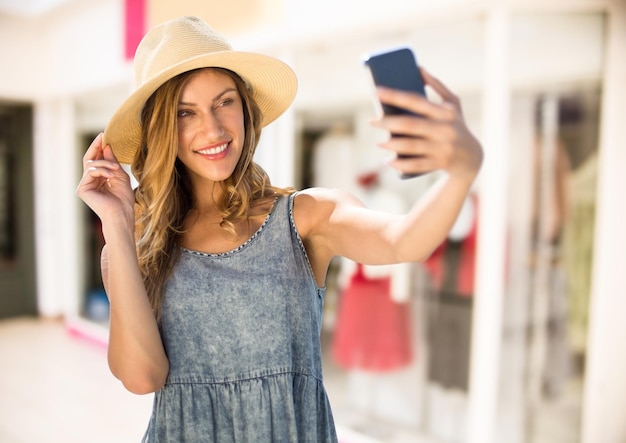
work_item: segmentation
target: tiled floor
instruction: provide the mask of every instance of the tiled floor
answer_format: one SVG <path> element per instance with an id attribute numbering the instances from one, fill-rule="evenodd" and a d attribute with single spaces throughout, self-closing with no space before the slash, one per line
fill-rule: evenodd
<path id="1" fill-rule="evenodd" d="M 130 393 L 109 373 L 104 346 L 70 334 L 62 322 L 29 318 L 0 320 L 0 443 L 113 443 L 139 442 L 147 425 L 153 395 L 139 396 Z M 343 428 L 338 424 L 341 443 L 376 443 L 380 442 Z M 393 438 L 393 443 L 428 443 L 413 435 L 406 436 L 399 432 Z"/>
<path id="2" fill-rule="evenodd" d="M 62 322 L 29 318 L 0 321 L 0 443 L 112 443 L 139 442 L 147 425 L 152 403 L 152 395 L 140 396 L 129 393 L 109 372 L 104 345 L 71 334 Z M 344 376 L 331 366 L 325 369 L 325 380 L 333 406 L 341 443 L 435 443 L 431 440 L 418 436 L 416 430 L 400 429 L 396 426 L 369 428 L 384 436 L 377 440 L 352 431 L 343 425 L 350 422 L 344 386 Z M 564 396 L 561 401 L 541 410 L 536 437 L 532 439 L 533 443 L 572 443 L 577 441 L 577 425 L 580 420 L 578 402 L 580 388 L 573 391 L 574 396 Z"/>
<path id="3" fill-rule="evenodd" d="M 0 321 L 0 427 L 0 441 L 6 443 L 21 443 L 136 442 L 140 440 L 146 425 L 151 405 L 151 396 L 137 396 L 127 392 L 109 371 L 106 360 L 106 350 L 101 346 L 70 335 L 61 322 L 30 319 L 16 319 Z"/>

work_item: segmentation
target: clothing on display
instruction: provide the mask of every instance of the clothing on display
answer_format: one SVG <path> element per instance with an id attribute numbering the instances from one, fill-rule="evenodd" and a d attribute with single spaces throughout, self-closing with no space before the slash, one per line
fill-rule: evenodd
<path id="1" fill-rule="evenodd" d="M 470 210 L 471 217 L 465 233 L 443 242 L 424 263 L 431 280 L 431 295 L 428 301 L 428 324 L 427 328 L 428 358 L 428 379 L 447 389 L 467 390 L 471 345 L 476 237 L 477 230 L 476 215 L 476 198 L 470 198 L 465 203 Z M 466 219 L 458 221 L 466 224 Z"/>
<path id="2" fill-rule="evenodd" d="M 411 304 L 409 304 L 411 264 L 400 264 L 384 266 L 366 266 L 344 260 L 342 264 L 343 268 L 343 275 L 348 275 L 347 281 L 340 293 L 336 325 L 332 346 L 332 353 L 336 362 L 345 369 L 356 369 L 374 371 L 388 371 L 404 367 L 411 363 L 413 356 L 411 334 Z M 404 200 L 395 193 L 385 189 L 379 184 L 379 175 L 377 171 L 369 171 L 359 175 L 357 179 L 358 189 L 355 193 L 368 207 L 392 213 L 401 213 L 407 208 Z"/>
<path id="3" fill-rule="evenodd" d="M 427 329 L 428 357 L 428 376 L 429 380 L 447 389 L 458 389 L 467 392 L 471 342 L 473 307 L 473 298 L 453 292 L 439 291 L 434 290 L 428 305 L 428 325 Z"/>
<path id="4" fill-rule="evenodd" d="M 593 257 L 593 242 L 596 207 L 597 155 L 594 153 L 577 169 L 570 175 L 568 195 L 570 199 L 569 212 L 563 231 L 563 250 L 562 254 L 564 270 L 567 277 L 567 285 L 569 309 L 569 337 L 571 345 L 574 351 L 582 355 L 586 350 L 589 305 L 590 301 L 592 263 Z"/>
<path id="5" fill-rule="evenodd" d="M 408 303 L 396 303 L 390 298 L 391 277 L 369 278 L 363 273 L 363 266 L 359 264 L 347 287 L 342 291 L 336 327 L 332 345 L 332 354 L 336 363 L 345 369 L 360 369 L 374 371 L 386 371 L 405 366 L 412 361 L 410 311 Z"/>
<path id="6" fill-rule="evenodd" d="M 461 297 L 472 297 L 474 290 L 475 250 L 476 246 L 476 231 L 474 228 L 471 233 L 462 241 L 447 240 L 438 247 L 424 263 L 429 274 L 433 285 L 437 290 L 451 294 L 456 294 Z"/>

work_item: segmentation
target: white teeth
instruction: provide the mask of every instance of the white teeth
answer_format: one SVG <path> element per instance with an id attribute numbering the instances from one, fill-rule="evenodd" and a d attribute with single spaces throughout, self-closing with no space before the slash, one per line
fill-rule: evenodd
<path id="1" fill-rule="evenodd" d="M 208 155 L 213 155 L 218 154 L 222 152 L 227 148 L 228 144 L 226 143 L 220 146 L 208 149 L 197 151 L 199 154 Z"/>

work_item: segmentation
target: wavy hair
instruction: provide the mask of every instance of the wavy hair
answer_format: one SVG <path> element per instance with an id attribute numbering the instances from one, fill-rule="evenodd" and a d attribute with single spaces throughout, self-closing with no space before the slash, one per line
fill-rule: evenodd
<path id="1" fill-rule="evenodd" d="M 159 321 L 165 286 L 178 255 L 177 237 L 184 233 L 183 223 L 194 202 L 191 184 L 185 166 L 177 159 L 178 143 L 177 109 L 181 91 L 198 69 L 176 76 L 165 83 L 147 100 L 141 115 L 141 145 L 132 164 L 132 172 L 139 184 L 135 192 L 136 207 L 136 219 L 135 230 L 138 259 L 144 282 L 151 305 Z M 226 232 L 235 235 L 235 225 L 253 216 L 262 214 L 269 203 L 279 195 L 287 195 L 294 192 L 294 188 L 280 188 L 271 185 L 268 175 L 253 159 L 261 132 L 263 115 L 252 97 L 252 92 L 243 80 L 234 72 L 221 68 L 203 68 L 219 70 L 233 78 L 243 103 L 245 135 L 241 157 L 230 177 L 219 183 L 222 190 L 221 197 L 215 202 L 222 217 L 220 225 Z"/>

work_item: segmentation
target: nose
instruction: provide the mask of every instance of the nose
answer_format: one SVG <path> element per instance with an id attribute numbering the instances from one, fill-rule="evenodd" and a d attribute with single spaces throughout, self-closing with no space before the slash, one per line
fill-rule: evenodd
<path id="1" fill-rule="evenodd" d="M 218 139 L 224 135 L 224 127 L 218 115 L 213 112 L 209 111 L 204 114 L 202 121 L 202 130 L 210 140 Z"/>

